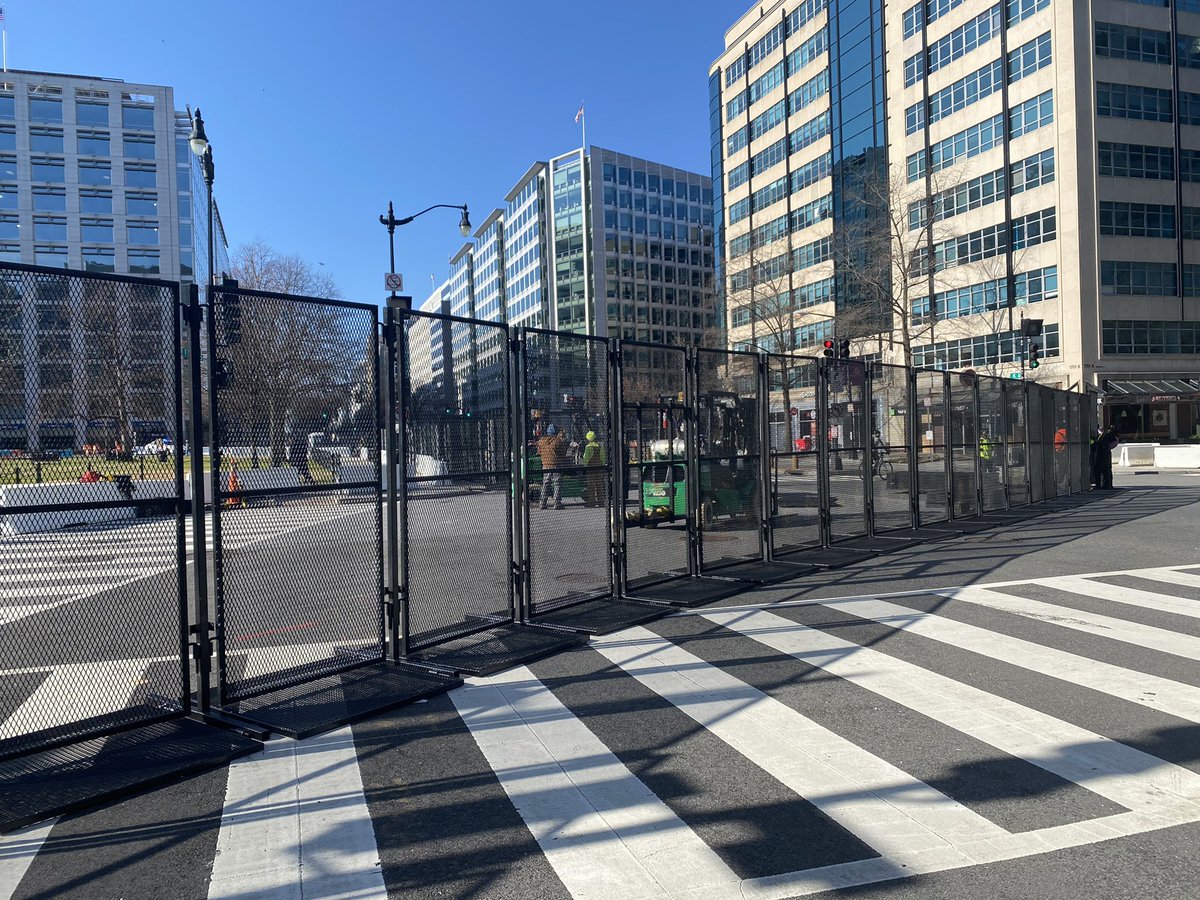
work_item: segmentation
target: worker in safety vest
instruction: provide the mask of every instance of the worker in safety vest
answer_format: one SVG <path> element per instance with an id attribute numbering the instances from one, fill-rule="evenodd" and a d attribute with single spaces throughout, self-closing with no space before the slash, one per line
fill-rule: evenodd
<path id="1" fill-rule="evenodd" d="M 604 507 L 606 497 L 604 468 L 606 464 L 605 448 L 598 440 L 594 431 L 588 431 L 585 436 L 585 444 L 582 460 L 584 467 L 588 469 L 586 475 L 585 504 L 590 507 Z"/>
<path id="2" fill-rule="evenodd" d="M 993 467 L 993 446 L 991 441 L 986 432 L 980 434 L 979 443 L 979 457 L 983 471 L 991 471 Z"/>

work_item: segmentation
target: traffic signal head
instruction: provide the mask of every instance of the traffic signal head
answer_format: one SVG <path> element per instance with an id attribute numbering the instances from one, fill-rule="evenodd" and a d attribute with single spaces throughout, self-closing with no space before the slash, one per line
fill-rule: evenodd
<path id="1" fill-rule="evenodd" d="M 827 358 L 834 358 L 834 341 L 831 339 L 826 339 L 823 344 L 823 356 Z"/>
<path id="2" fill-rule="evenodd" d="M 839 351 L 840 350 L 839 356 L 843 359 L 849 359 L 851 356 L 851 342 L 847 339 L 843 339 L 840 343 Z"/>
<path id="3" fill-rule="evenodd" d="M 1040 347 L 1036 344 L 1031 344 L 1029 351 L 1029 368 L 1038 368 L 1040 365 Z"/>

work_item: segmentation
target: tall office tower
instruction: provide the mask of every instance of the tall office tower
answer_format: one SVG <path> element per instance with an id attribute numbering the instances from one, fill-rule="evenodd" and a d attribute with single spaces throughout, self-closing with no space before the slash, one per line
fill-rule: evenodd
<path id="1" fill-rule="evenodd" d="M 0 260 L 46 266 L 204 283 L 207 278 L 207 198 L 198 161 L 189 149 L 190 115 L 176 110 L 172 88 L 96 77 L 13 70 L 0 74 Z M 63 279 L 44 274 L 32 279 L 7 279 L 0 297 L 0 337 L 5 343 L 9 377 L 0 379 L 0 448 L 31 451 L 79 448 L 85 440 L 96 439 L 96 422 L 120 420 L 110 431 L 122 443 L 161 436 L 166 428 L 161 403 L 147 399 L 142 412 L 121 415 L 122 403 L 83 403 L 86 366 L 81 365 L 80 333 L 99 331 L 80 319 L 82 307 L 66 292 Z M 126 337 L 138 372 L 170 371 L 175 348 L 160 303 L 130 303 L 115 310 L 105 329 Z M 215 268 L 228 271 L 225 235 L 219 230 L 215 244 Z"/>
<path id="2" fill-rule="evenodd" d="M 673 344 L 696 343 L 720 330 L 713 291 L 713 230 L 711 181 L 705 176 L 593 146 L 531 165 L 505 197 L 505 206 L 494 210 L 450 260 L 450 277 L 438 290 L 455 315 L 603 336 L 614 336 Z"/>
<path id="3" fill-rule="evenodd" d="M 887 273 L 878 266 L 878 246 L 886 245 L 887 209 L 878 196 L 878 185 L 886 176 L 886 158 L 882 0 L 782 0 L 757 3 L 725 33 L 725 50 L 710 69 L 709 85 L 712 162 L 720 264 L 730 345 L 802 352 L 834 334 L 834 314 L 860 332 L 881 327 L 880 299 L 889 289 Z"/>

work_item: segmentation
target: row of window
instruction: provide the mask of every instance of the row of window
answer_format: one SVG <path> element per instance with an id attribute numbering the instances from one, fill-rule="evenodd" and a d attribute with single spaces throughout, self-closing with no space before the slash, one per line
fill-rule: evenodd
<path id="1" fill-rule="evenodd" d="M 131 248 L 126 251 L 126 272 L 136 275 L 155 275 L 160 273 L 160 251 L 153 249 L 137 249 Z M 81 250 L 81 265 L 86 271 L 112 273 L 116 271 L 117 260 L 114 248 L 83 246 Z M 33 261 L 35 265 L 57 268 L 67 268 L 69 264 L 69 251 L 66 245 L 34 245 Z M 22 262 L 20 245 L 15 243 L 0 243 L 0 262 Z M 181 254 L 181 277 L 191 277 L 193 273 L 189 255 Z"/>
<path id="2" fill-rule="evenodd" d="M 53 98 L 29 97 L 28 117 L 30 121 L 49 124 L 60 124 L 64 123 L 62 99 Z M 76 100 L 76 124 L 110 126 L 110 106 L 104 102 Z M 123 128 L 147 130 L 154 130 L 154 108 L 150 106 L 122 106 L 121 111 L 121 123 Z M 10 94 L 0 94 L 0 119 L 11 120 L 16 119 L 16 98 Z"/>
<path id="3" fill-rule="evenodd" d="M 1104 320 L 1102 324 L 1103 353 L 1119 355 L 1147 355 L 1180 354 L 1195 355 L 1200 354 L 1200 322 L 1170 321 Z"/>
<path id="4" fill-rule="evenodd" d="M 997 256 L 1009 249 L 1017 251 L 1056 239 L 1056 210 L 1053 207 L 1016 218 L 1010 224 L 1000 223 L 966 234 L 955 236 L 933 245 L 933 268 L 935 272 Z M 921 247 L 912 254 L 910 269 L 913 276 L 919 277 L 929 273 L 930 255 L 927 247 Z"/>
<path id="5" fill-rule="evenodd" d="M 66 217 L 42 216 L 33 216 L 33 240 L 51 242 L 68 240 L 68 223 Z M 80 223 L 81 239 L 87 242 L 114 243 L 114 224 L 112 220 L 99 219 L 95 220 L 82 219 Z M 129 222 L 126 227 L 127 242 L 131 244 L 159 245 L 159 229 L 156 222 Z M 17 217 L 9 214 L 0 214 L 0 240 L 20 240 L 20 225 Z"/>
<path id="6" fill-rule="evenodd" d="M 1101 116 L 1172 123 L 1174 116 L 1172 90 L 1130 84 L 1098 82 L 1096 86 L 1097 94 L 1097 114 Z M 1178 113 L 1180 124 L 1200 125 L 1200 93 L 1195 93 L 1180 91 L 1178 95 Z"/>
<path id="7" fill-rule="evenodd" d="M 1174 151 L 1172 147 L 1104 142 L 1098 142 L 1098 171 L 1101 176 L 1139 178 L 1153 180 L 1175 180 Z M 1180 149 L 1180 180 L 1187 182 L 1200 182 L 1200 150 Z"/>
<path id="8" fill-rule="evenodd" d="M 43 128 L 31 128 L 28 135 L 30 151 L 34 153 L 61 154 L 66 153 L 64 133 L 61 129 Z M 111 138 L 110 132 L 81 130 L 76 134 L 78 156 L 110 156 Z M 154 135 L 123 134 L 121 138 L 124 157 L 142 159 L 155 159 L 155 139 Z M 0 126 L 0 151 L 17 151 L 16 130 L 12 126 Z"/>
<path id="9" fill-rule="evenodd" d="M 903 35 L 906 40 L 925 27 L 959 6 L 964 0 L 923 0 L 905 11 L 903 15 Z M 1006 7 L 1006 20 L 1009 27 L 1023 20 L 1049 5 L 1050 0 L 1008 0 Z M 1200 0 L 1189 0 L 1189 2 L 1200 2 Z"/>
<path id="10" fill-rule="evenodd" d="M 1008 84 L 1012 84 L 1050 64 L 1052 60 L 1050 33 L 1046 33 L 1009 52 L 1006 60 L 997 59 L 931 95 L 927 101 L 919 101 L 906 109 L 906 134 L 912 134 L 924 127 L 927 120 L 931 124 L 983 99 L 999 90 L 1007 73 Z"/>
<path id="11" fill-rule="evenodd" d="M 1004 199 L 1007 185 L 1013 196 L 1044 184 L 1053 182 L 1055 175 L 1054 149 L 1051 148 L 1010 164 L 1008 178 L 1002 169 L 989 172 L 938 193 L 931 198 L 918 200 L 908 206 L 909 230 L 923 228 L 929 222 L 929 209 L 933 209 L 933 221 L 941 221 Z"/>
<path id="12" fill-rule="evenodd" d="M 1001 27 L 1000 6 L 996 5 L 929 45 L 927 49 L 911 56 L 904 62 L 905 87 L 910 86 L 996 37 Z"/>
<path id="13" fill-rule="evenodd" d="M 934 295 L 935 301 L 931 304 L 929 297 L 919 298 L 912 303 L 911 318 L 913 324 L 920 324 L 935 320 L 956 318 L 980 314 L 1009 306 L 1008 279 L 997 279 L 939 292 Z M 1051 266 L 1027 272 L 1019 273 L 1013 276 L 1013 306 L 1022 306 L 1058 297 L 1058 277 L 1057 266 Z"/>
<path id="14" fill-rule="evenodd" d="M 725 88 L 730 87 L 738 79 L 760 62 L 782 43 L 785 38 L 797 32 L 806 24 L 826 8 L 828 0 L 805 0 L 794 8 L 787 18 L 749 48 L 747 52 L 730 63 L 725 72 Z"/>
<path id="15" fill-rule="evenodd" d="M 77 167 L 77 183 L 82 185 L 103 186 L 112 186 L 112 163 L 107 160 L 80 160 Z M 67 183 L 65 163 L 62 159 L 36 158 L 30 160 L 31 181 L 52 184 L 63 184 Z M 141 188 L 157 188 L 157 171 L 154 163 L 125 162 L 124 166 L 125 184 L 130 187 Z M 0 153 L 0 180 L 17 180 L 17 158 Z"/>
<path id="16" fill-rule="evenodd" d="M 784 253 L 757 265 L 732 275 L 730 281 L 731 289 L 735 291 L 748 289 L 751 285 L 768 283 L 774 279 L 809 268 L 832 259 L 833 245 L 831 237 L 828 236 L 794 249 L 789 253 Z"/>
<path id="17" fill-rule="evenodd" d="M 765 208 L 790 194 L 793 194 L 830 175 L 832 168 L 832 158 L 828 152 L 793 171 L 789 176 L 784 176 L 729 206 L 729 224 L 734 225 L 753 213 Z"/>
<path id="18" fill-rule="evenodd" d="M 619 185 L 630 185 L 636 189 L 659 193 L 663 196 L 689 200 L 694 203 L 703 203 L 708 204 L 712 202 L 711 190 L 700 185 L 655 174 L 648 173 L 643 170 L 633 170 L 629 167 L 605 162 L 602 168 L 604 182 L 614 182 Z"/>
<path id="19" fill-rule="evenodd" d="M 832 213 L 832 195 L 824 195 L 792 211 L 731 240 L 729 250 L 731 259 L 736 259 L 752 250 L 769 244 L 789 234 L 798 232 L 828 218 Z"/>
<path id="20" fill-rule="evenodd" d="M 1101 292 L 1108 295 L 1155 296 L 1180 296 L 1176 264 L 1167 262 L 1153 262 L 1130 260 L 1101 260 Z M 1183 275 L 1183 297 L 1200 297 L 1200 265 L 1185 264 Z"/>
<path id="21" fill-rule="evenodd" d="M 1096 55 L 1163 65 L 1172 65 L 1171 32 L 1098 21 L 1095 25 L 1095 37 Z M 1176 64 L 1184 68 L 1200 68 L 1200 38 L 1179 33 L 1176 39 Z"/>
<path id="22" fill-rule="evenodd" d="M 953 369 L 1016 362 L 1021 359 L 1026 341 L 1017 330 L 995 334 L 990 334 L 922 345 L 913 346 L 913 366 L 943 369 Z M 1044 358 L 1057 358 L 1060 354 L 1060 332 L 1058 323 L 1044 325 L 1042 340 Z"/>
<path id="23" fill-rule="evenodd" d="M 765 134 L 788 117 L 796 114 L 829 91 L 829 73 L 826 69 L 815 76 L 765 111 L 757 116 L 747 125 L 739 129 L 727 139 L 727 154 L 730 155 L 744 148 L 750 142 Z"/>
<path id="24" fill-rule="evenodd" d="M 785 78 L 797 73 L 828 49 L 828 28 L 823 28 L 790 53 L 782 60 L 753 82 L 745 89 L 725 102 L 726 122 L 731 121 L 751 105 L 783 82 Z"/>
<path id="25" fill-rule="evenodd" d="M 36 212 L 65 212 L 67 208 L 67 195 L 65 187 L 41 186 L 31 188 L 32 209 Z M 79 210 L 83 213 L 110 214 L 114 212 L 112 191 L 84 188 L 79 191 Z M 129 192 L 125 193 L 125 214 L 132 216 L 158 216 L 158 193 Z M 0 184 L 0 210 L 17 210 L 19 206 L 18 184 Z"/>
<path id="26" fill-rule="evenodd" d="M 931 171 L 936 173 L 961 161 L 972 158 L 1002 143 L 1004 138 L 1003 113 L 995 116 L 931 145 L 927 154 L 924 148 L 907 157 L 907 181 L 912 182 L 926 175 L 926 159 L 929 158 Z M 1053 91 L 1047 91 L 1042 94 L 1021 103 L 1010 110 L 1008 132 L 1010 140 L 1053 123 Z"/>

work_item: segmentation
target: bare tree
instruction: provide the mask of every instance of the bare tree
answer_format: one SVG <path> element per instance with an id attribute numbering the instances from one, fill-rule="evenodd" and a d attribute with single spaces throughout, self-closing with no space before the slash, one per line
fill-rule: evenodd
<path id="1" fill-rule="evenodd" d="M 340 293 L 331 276 L 318 270 L 312 264 L 296 254 L 285 255 L 278 252 L 260 237 L 237 248 L 231 261 L 232 275 L 238 280 L 240 287 L 292 295 L 332 298 L 340 297 Z"/>

